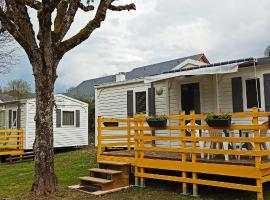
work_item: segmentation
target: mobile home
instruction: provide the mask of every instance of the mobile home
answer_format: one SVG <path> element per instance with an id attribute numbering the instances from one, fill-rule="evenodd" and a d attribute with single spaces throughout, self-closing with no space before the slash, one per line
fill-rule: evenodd
<path id="1" fill-rule="evenodd" d="M 61 94 L 57 94 L 55 97 L 55 101 L 56 105 L 53 111 L 53 120 L 54 142 L 54 148 L 67 147 L 72 147 L 83 146 L 88 145 L 88 104 Z M 35 137 L 35 122 L 36 102 L 35 98 L 28 98 L 30 99 L 7 101 L 0 103 L 0 130 L 21 129 L 23 130 L 23 149 L 28 150 L 32 149 Z"/>

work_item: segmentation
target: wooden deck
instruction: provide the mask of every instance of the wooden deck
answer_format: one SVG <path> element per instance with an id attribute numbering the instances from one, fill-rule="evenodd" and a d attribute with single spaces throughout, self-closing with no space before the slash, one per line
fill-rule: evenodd
<path id="1" fill-rule="evenodd" d="M 234 156 L 230 156 L 230 158 L 228 161 L 224 160 L 224 156 L 222 155 L 217 155 L 214 157 L 209 157 L 209 160 L 207 155 L 205 155 L 205 158 L 201 158 L 199 154 L 196 158 L 196 162 L 207 163 L 224 164 L 233 165 L 254 166 L 255 166 L 255 158 L 247 157 L 248 156 L 243 156 L 239 159 Z M 165 152 L 147 151 L 149 152 L 145 152 L 144 158 L 154 159 L 163 160 L 169 160 L 182 161 L 182 157 L 181 153 L 173 152 Z M 131 158 L 135 157 L 135 151 L 133 150 L 127 151 L 129 150 L 124 150 L 122 151 L 114 151 L 102 152 L 101 156 L 124 157 L 123 158 L 127 157 Z M 270 162 L 270 160 L 268 157 L 264 157 L 263 159 L 262 157 L 262 163 L 266 163 Z M 186 161 L 191 161 L 191 157 L 187 157 Z"/>
<path id="2" fill-rule="evenodd" d="M 137 115 L 133 118 L 119 119 L 98 118 L 98 161 L 104 161 L 127 162 L 134 166 L 135 185 L 145 187 L 145 179 L 157 179 L 178 182 L 182 184 L 182 190 L 183 194 L 188 194 L 188 185 L 192 185 L 192 196 L 198 196 L 198 187 L 202 185 L 240 190 L 251 191 L 257 193 L 258 200 L 263 200 L 263 183 L 270 182 L 270 150 L 264 148 L 266 143 L 270 142 L 270 137 L 264 134 L 269 128 L 269 123 L 260 124 L 259 121 L 268 120 L 269 112 L 261 112 L 255 108 L 251 112 L 231 113 L 232 119 L 247 119 L 250 121 L 245 124 L 233 124 L 228 127 L 210 127 L 206 124 L 196 125 L 197 120 L 204 121 L 206 115 L 192 113 L 189 115 L 182 114 L 167 116 L 168 120 L 174 122 L 164 128 L 157 128 L 149 127 L 146 122 L 147 116 L 141 115 Z M 209 131 L 215 130 L 240 131 L 246 131 L 251 133 L 252 137 L 238 137 L 233 135 L 229 137 L 214 135 L 216 136 L 197 135 L 198 130 Z M 249 149 L 236 148 L 232 149 L 219 149 L 200 147 L 200 142 L 230 144 L 241 144 L 248 143 L 253 147 Z M 177 142 L 180 146 L 164 146 L 154 145 L 158 141 L 172 141 Z M 254 180 L 252 185 L 249 181 L 239 183 L 232 180 L 228 181 L 228 177 L 235 177 L 247 180 Z M 103 126 L 103 122 L 118 122 L 120 126 L 108 127 Z M 177 172 L 178 175 L 171 175 L 166 173 L 152 172 L 156 170 Z M 106 151 L 107 148 L 116 148 L 119 147 L 124 147 L 128 150 L 112 151 Z M 220 177 L 215 180 L 200 175 L 206 175 Z M 186 131 L 191 132 L 191 136 L 186 136 Z M 164 133 L 174 131 L 174 135 Z M 188 120 L 191 125 L 186 125 Z M 159 131 L 163 131 L 160 136 Z M 174 121 L 178 121 L 177 125 Z M 204 157 L 200 157 L 203 153 Z"/>

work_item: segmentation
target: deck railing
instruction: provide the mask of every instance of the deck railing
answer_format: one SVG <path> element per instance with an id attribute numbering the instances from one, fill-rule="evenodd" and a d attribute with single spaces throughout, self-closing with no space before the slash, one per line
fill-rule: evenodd
<path id="1" fill-rule="evenodd" d="M 23 129 L 18 129 L 20 130 L 15 129 L 11 129 L 9 130 L 0 130 L 0 155 L 7 155 L 18 154 L 22 154 L 23 152 Z"/>
<path id="2" fill-rule="evenodd" d="M 187 116 L 184 112 L 178 115 L 167 116 L 171 123 L 165 128 L 157 128 L 149 127 L 146 123 L 147 116 L 143 115 L 137 115 L 133 118 L 123 119 L 114 119 L 98 118 L 98 159 L 101 158 L 103 147 L 127 147 L 128 151 L 132 149 L 135 151 L 132 163 L 135 167 L 135 181 L 137 185 L 144 186 L 144 178 L 159 179 L 181 182 L 183 183 L 183 193 L 187 193 L 187 184 L 193 184 L 193 195 L 197 195 L 197 185 L 205 185 L 244 190 L 257 192 L 258 199 L 262 199 L 262 183 L 270 181 L 270 161 L 268 157 L 270 154 L 270 150 L 260 148 L 264 144 L 270 141 L 270 137 L 261 134 L 269 129 L 269 124 L 260 122 L 268 120 L 269 112 L 260 112 L 256 107 L 250 112 L 230 113 L 234 122 L 231 126 L 227 127 L 213 128 L 205 124 L 199 125 L 195 122 L 199 120 L 202 121 L 206 118 L 206 114 L 196 114 L 192 112 Z M 199 180 L 197 174 L 207 174 L 248 178 L 256 180 L 256 185 L 242 184 L 200 179 Z M 237 132 L 242 131 L 248 131 L 253 137 L 240 137 L 235 135 L 228 137 L 211 137 L 204 135 L 198 136 L 195 131 L 200 130 L 205 133 L 214 129 L 218 129 Z M 254 148 L 248 149 L 217 149 L 201 147 L 198 142 L 212 143 L 214 142 L 238 144 L 249 143 Z M 239 162 L 233 163 L 224 158 L 222 163 L 207 162 L 210 159 L 200 159 L 200 155 L 208 156 L 211 155 L 228 155 L 236 157 L 241 160 L 241 157 L 247 157 L 250 162 L 248 164 Z M 168 152 L 177 153 L 180 159 L 172 161 L 166 160 L 151 159 L 146 156 L 147 152 Z M 147 173 L 144 172 L 147 168 L 171 170 L 182 172 L 182 176 L 179 177 Z M 157 145 L 153 141 L 174 141 L 179 145 L 162 147 Z M 103 122 L 116 122 L 120 123 L 118 127 L 106 127 L 102 126 Z M 174 132 L 165 136 L 158 133 L 158 131 Z M 122 131 L 122 134 L 112 134 L 116 131 Z M 104 131 L 113 131 L 104 136 Z M 185 135 L 188 130 L 192 134 L 189 136 Z M 191 177 L 188 177 L 188 173 L 191 173 Z M 188 120 L 189 125 L 185 125 Z M 157 134 L 152 135 L 153 131 Z"/>

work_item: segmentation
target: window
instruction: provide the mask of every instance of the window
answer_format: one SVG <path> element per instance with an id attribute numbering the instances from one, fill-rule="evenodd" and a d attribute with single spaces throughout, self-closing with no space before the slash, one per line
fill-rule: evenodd
<path id="1" fill-rule="evenodd" d="M 246 80 L 246 92 L 247 108 L 249 109 L 255 107 L 261 107 L 261 100 L 260 87 L 260 83 L 259 79 L 248 79 L 250 80 Z"/>
<path id="2" fill-rule="evenodd" d="M 12 123 L 13 127 L 16 127 L 17 125 L 17 112 L 15 111 L 13 111 L 12 118 Z"/>
<path id="3" fill-rule="evenodd" d="M 143 92 L 136 92 L 135 95 L 135 105 L 136 113 L 140 114 L 138 113 L 146 114 L 146 93 L 145 91 Z"/>
<path id="4" fill-rule="evenodd" d="M 70 126 L 74 126 L 74 111 L 63 111 L 63 118 L 62 125 Z"/>

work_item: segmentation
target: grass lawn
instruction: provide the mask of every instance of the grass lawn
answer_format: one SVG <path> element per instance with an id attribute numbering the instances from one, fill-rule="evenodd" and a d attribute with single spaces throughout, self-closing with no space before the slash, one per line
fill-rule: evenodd
<path id="1" fill-rule="evenodd" d="M 146 181 L 147 188 L 141 188 L 133 187 L 125 191 L 99 197 L 95 197 L 78 192 L 69 190 L 67 187 L 71 185 L 78 184 L 78 177 L 80 176 L 87 175 L 87 169 L 96 166 L 96 157 L 95 150 L 92 146 L 86 149 L 57 154 L 55 157 L 56 173 L 57 173 L 59 186 L 58 191 L 54 196 L 47 197 L 48 200 L 54 199 L 75 200 L 97 199 L 104 200 L 117 200 L 121 199 L 126 200 L 133 200 L 137 199 L 142 200 L 146 199 L 161 200 L 189 200 L 193 199 L 202 200 L 249 200 L 256 199 L 255 193 L 236 191 L 218 188 L 208 187 L 200 187 L 200 198 L 193 198 L 189 196 L 181 196 L 180 191 L 181 184 L 158 181 Z M 33 177 L 33 171 L 34 163 L 30 160 L 29 162 L 10 164 L 0 164 L 0 200 L 27 199 L 35 199 L 31 195 L 30 190 Z M 268 194 L 265 200 L 270 200 L 270 195 L 267 191 Z"/>

